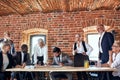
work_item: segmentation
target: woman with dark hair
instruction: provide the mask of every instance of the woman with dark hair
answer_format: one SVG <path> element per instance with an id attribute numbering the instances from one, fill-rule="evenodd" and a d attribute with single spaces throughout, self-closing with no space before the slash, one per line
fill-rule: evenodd
<path id="1" fill-rule="evenodd" d="M 9 54 L 10 46 L 11 45 L 5 42 L 2 44 L 0 55 L 0 80 L 6 80 L 10 79 L 11 75 L 10 76 L 10 72 L 5 72 L 6 69 L 11 68 L 14 66 L 13 58 L 11 54 Z"/>

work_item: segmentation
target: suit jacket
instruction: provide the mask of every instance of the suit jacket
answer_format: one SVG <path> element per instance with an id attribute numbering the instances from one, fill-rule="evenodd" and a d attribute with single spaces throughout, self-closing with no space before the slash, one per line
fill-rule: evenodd
<path id="1" fill-rule="evenodd" d="M 113 34 L 109 32 L 105 32 L 105 34 L 104 34 L 101 42 L 102 52 L 103 50 L 102 56 L 98 56 L 101 58 L 102 62 L 102 63 L 106 63 L 109 59 L 109 50 L 112 50 L 112 46 L 114 42 L 114 38 Z"/>
<path id="2" fill-rule="evenodd" d="M 30 60 L 29 53 L 24 53 L 24 58 L 22 63 L 22 55 L 21 56 L 22 53 L 21 52 L 17 52 L 15 56 L 14 55 L 14 60 L 16 65 L 21 65 L 23 63 L 27 63 L 26 64 L 30 63 Z"/>
<path id="3" fill-rule="evenodd" d="M 61 62 L 66 66 L 72 66 L 73 64 L 73 62 L 67 54 L 61 53 L 59 56 L 59 58 L 55 56 L 54 56 L 52 65 L 53 64 L 54 65 L 58 65 L 59 62 Z"/>
<path id="4" fill-rule="evenodd" d="M 12 55 L 8 53 L 7 54 L 9 62 L 9 63 L 7 67 L 8 68 L 6 69 L 11 68 L 15 66 Z M 2 71 L 3 63 L 3 58 L 2 51 L 0 51 L 0 73 Z"/>

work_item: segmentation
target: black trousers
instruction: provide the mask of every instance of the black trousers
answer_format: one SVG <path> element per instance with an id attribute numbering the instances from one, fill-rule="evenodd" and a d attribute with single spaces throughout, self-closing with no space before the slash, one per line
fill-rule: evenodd
<path id="1" fill-rule="evenodd" d="M 4 73 L 0 72 L 0 80 L 4 80 Z"/>
<path id="2" fill-rule="evenodd" d="M 44 65 L 43 60 L 44 59 L 43 56 L 38 56 L 37 59 L 37 64 Z"/>
<path id="3" fill-rule="evenodd" d="M 115 77 L 114 76 L 112 80 L 120 80 L 120 77 L 116 76 Z"/>
<path id="4" fill-rule="evenodd" d="M 86 55 L 84 55 L 80 53 L 76 53 L 76 55 L 74 55 L 74 67 L 84 67 L 84 62 L 85 60 L 89 61 L 89 57 Z M 77 74 L 78 80 L 88 80 L 88 78 L 87 77 L 89 76 L 85 73 L 87 72 L 77 72 Z"/>
<path id="5" fill-rule="evenodd" d="M 88 80 L 88 76 L 86 72 L 77 72 L 77 74 L 78 80 Z"/>
<path id="6" fill-rule="evenodd" d="M 0 80 L 6 80 L 10 79 L 11 75 L 10 76 L 11 72 L 0 72 Z"/>
<path id="7" fill-rule="evenodd" d="M 84 67 L 84 62 L 85 60 L 89 61 L 89 59 L 88 55 L 84 55 L 80 53 L 76 53 L 76 55 L 74 55 L 74 67 Z"/>
<path id="8" fill-rule="evenodd" d="M 45 72 L 36 72 L 36 76 L 38 76 L 38 79 L 41 80 L 45 80 Z M 37 59 L 37 61 L 38 59 L 37 64 L 44 65 L 44 62 L 43 64 L 44 57 L 42 56 L 38 56 Z"/>

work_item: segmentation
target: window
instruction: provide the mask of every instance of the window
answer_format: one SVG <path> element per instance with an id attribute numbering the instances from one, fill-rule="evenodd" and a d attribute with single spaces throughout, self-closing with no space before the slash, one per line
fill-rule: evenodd
<path id="1" fill-rule="evenodd" d="M 46 35 L 31 35 L 30 38 L 30 50 L 31 56 L 33 54 L 33 50 L 34 46 L 38 43 L 38 39 L 41 38 L 42 38 L 45 43 L 46 43 Z"/>
<path id="2" fill-rule="evenodd" d="M 90 60 L 96 60 L 94 61 L 98 60 L 98 56 L 99 50 L 98 46 L 99 36 L 101 35 L 97 34 L 88 34 L 87 37 L 89 46 L 90 44 L 91 46 L 93 49 L 93 50 L 90 55 L 90 57 L 89 55 Z"/>

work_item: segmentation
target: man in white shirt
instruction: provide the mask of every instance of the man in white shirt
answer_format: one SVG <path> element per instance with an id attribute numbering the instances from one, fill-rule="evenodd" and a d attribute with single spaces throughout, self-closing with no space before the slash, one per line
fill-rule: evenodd
<path id="1" fill-rule="evenodd" d="M 41 65 L 43 65 L 47 63 L 48 57 L 48 49 L 43 40 L 44 39 L 39 38 L 41 39 L 38 39 L 38 44 L 35 45 L 34 50 L 34 64 L 38 64 L 39 63 Z"/>
<path id="2" fill-rule="evenodd" d="M 117 68 L 119 70 L 112 73 L 113 77 L 113 79 L 111 80 L 120 80 L 120 41 L 115 41 L 113 45 L 112 46 L 112 52 L 109 52 L 109 59 L 108 63 L 102 64 L 102 66 L 107 66 L 108 68 L 108 66 L 113 68 Z"/>
<path id="3" fill-rule="evenodd" d="M 39 38 L 41 39 L 38 39 L 38 45 L 37 43 L 34 47 L 34 63 L 36 67 L 42 66 L 47 64 L 48 58 L 48 49 L 43 40 L 44 39 Z M 44 72 L 39 72 L 40 75 L 39 76 L 37 72 L 35 75 L 36 75 L 36 79 L 43 80 L 45 79 L 45 75 Z"/>

